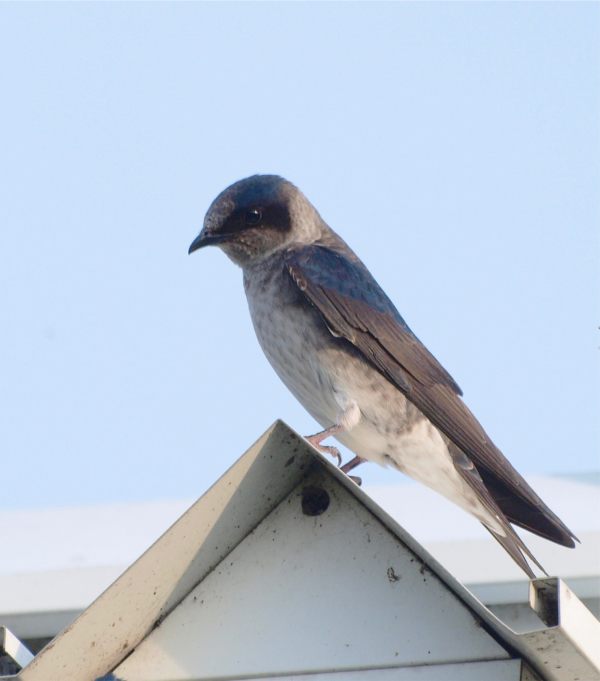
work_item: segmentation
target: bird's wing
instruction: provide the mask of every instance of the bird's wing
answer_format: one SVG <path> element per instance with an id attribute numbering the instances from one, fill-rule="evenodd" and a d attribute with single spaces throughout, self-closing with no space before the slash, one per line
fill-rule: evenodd
<path id="1" fill-rule="evenodd" d="M 304 296 L 319 311 L 331 333 L 346 339 L 378 370 L 401 390 L 414 405 L 473 461 L 486 487 L 509 520 L 539 535 L 566 546 L 574 546 L 574 535 L 537 495 L 492 442 L 460 397 L 462 393 L 456 383 L 413 333 L 367 269 L 354 255 L 350 256 L 338 249 L 315 244 L 289 249 L 285 262 L 290 276 Z"/>
<path id="2" fill-rule="evenodd" d="M 482 522 L 483 525 L 502 546 L 513 559 L 528 575 L 533 580 L 535 576 L 525 557 L 527 557 L 547 575 L 545 570 L 512 527 L 500 507 L 487 488 L 473 462 L 454 444 L 450 442 L 449 451 L 456 470 L 477 496 L 480 502 L 497 521 L 501 525 L 502 531 L 491 527 Z"/>

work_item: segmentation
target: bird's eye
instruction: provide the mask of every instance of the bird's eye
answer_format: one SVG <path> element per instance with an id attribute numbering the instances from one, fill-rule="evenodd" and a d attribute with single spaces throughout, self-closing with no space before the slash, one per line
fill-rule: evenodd
<path id="1" fill-rule="evenodd" d="M 259 224 L 262 219 L 262 211 L 258 208 L 253 208 L 246 211 L 245 216 L 245 223 L 248 225 L 255 225 Z"/>

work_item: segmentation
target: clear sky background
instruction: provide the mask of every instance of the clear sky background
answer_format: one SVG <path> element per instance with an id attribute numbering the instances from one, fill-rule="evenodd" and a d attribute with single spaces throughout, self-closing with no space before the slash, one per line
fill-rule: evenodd
<path id="1" fill-rule="evenodd" d="M 413 329 L 462 386 L 468 404 L 512 462 L 525 474 L 599 470 L 599 370 L 600 7 L 597 3 L 331 4 L 152 4 L 0 4 L 0 392 L 1 506 L 20 507 L 199 496 L 278 416 L 305 435 L 319 428 L 279 383 L 254 339 L 238 270 L 217 249 L 186 255 L 210 202 L 227 184 L 255 172 L 275 172 L 295 182 L 365 261 Z M 369 465 L 360 470 L 366 482 L 391 482 L 397 474 Z"/>

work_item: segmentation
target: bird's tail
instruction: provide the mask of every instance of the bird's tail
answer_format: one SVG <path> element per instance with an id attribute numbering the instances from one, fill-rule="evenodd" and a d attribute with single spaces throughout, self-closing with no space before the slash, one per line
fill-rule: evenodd
<path id="1" fill-rule="evenodd" d="M 527 483 L 523 480 L 521 491 L 526 493 L 526 498 L 516 495 L 501 481 L 492 475 L 488 475 L 485 471 L 480 471 L 485 486 L 505 515 L 508 521 L 544 538 L 566 547 L 573 548 L 579 540 L 574 534 L 551 510 Z"/>
<path id="2" fill-rule="evenodd" d="M 450 451 L 457 471 L 475 493 L 481 503 L 497 522 L 503 532 L 489 526 L 485 522 L 481 523 L 503 547 L 519 567 L 532 579 L 537 578 L 527 560 L 528 557 L 546 576 L 546 571 L 516 532 L 508 519 L 486 486 L 477 469 L 469 458 L 457 448 L 450 446 Z"/>
<path id="3" fill-rule="evenodd" d="M 526 559 L 525 555 L 546 575 L 548 575 L 547 571 L 542 566 L 508 522 L 506 521 L 502 523 L 506 533 L 504 536 L 498 533 L 483 523 L 482 524 L 490 533 L 502 546 L 520 568 L 527 574 L 530 579 L 536 579 L 536 576 Z"/>

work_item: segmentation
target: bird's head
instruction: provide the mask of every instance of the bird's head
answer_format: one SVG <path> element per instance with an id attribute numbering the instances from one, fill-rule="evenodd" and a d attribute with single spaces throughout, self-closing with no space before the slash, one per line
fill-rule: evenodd
<path id="1" fill-rule="evenodd" d="M 277 175 L 255 175 L 232 184 L 213 201 L 206 214 L 202 231 L 189 247 L 189 253 L 208 245 L 218 245 L 234 262 L 242 267 L 249 266 L 292 243 L 312 243 L 321 236 L 323 222 L 316 210 L 304 196 L 292 183 Z"/>

